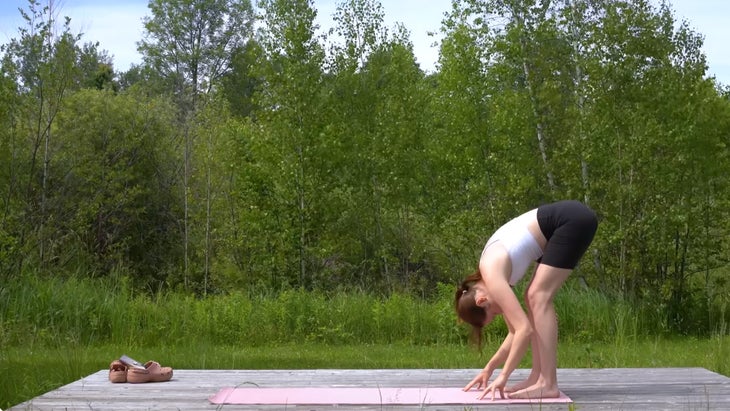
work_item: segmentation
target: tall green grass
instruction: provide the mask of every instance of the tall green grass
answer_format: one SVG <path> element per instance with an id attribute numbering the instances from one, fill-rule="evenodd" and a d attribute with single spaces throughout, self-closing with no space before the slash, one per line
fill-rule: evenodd
<path id="1" fill-rule="evenodd" d="M 440 285 L 431 300 L 400 293 L 379 296 L 361 292 L 336 292 L 330 293 L 290 290 L 277 293 L 237 293 L 200 298 L 179 292 L 164 292 L 155 294 L 135 293 L 124 279 L 41 279 L 30 277 L 6 284 L 0 288 L 0 345 L 5 346 L 56 346 L 69 344 L 100 345 L 112 343 L 135 347 L 153 346 L 163 342 L 174 345 L 196 344 L 202 342 L 220 345 L 237 345 L 256 346 L 305 342 L 333 344 L 464 344 L 468 334 L 466 327 L 457 323 L 452 307 L 453 286 Z M 567 287 L 557 295 L 556 303 L 562 340 L 581 342 L 604 342 L 667 335 L 663 313 L 591 291 L 583 291 Z M 501 339 L 506 331 L 503 322 L 498 321 L 486 330 L 485 340 Z M 726 334 L 728 330 L 724 319 L 717 327 L 719 334 Z"/>
<path id="2" fill-rule="evenodd" d="M 464 332 L 456 323 L 447 295 L 430 302 L 402 294 L 380 297 L 359 293 L 338 293 L 327 295 L 322 293 L 291 290 L 274 295 L 263 293 L 251 295 L 240 293 L 200 298 L 181 293 L 134 294 L 124 282 L 81 280 L 72 278 L 65 280 L 42 280 L 32 279 L 7 285 L 0 291 L 0 342 L 4 346 L 55 346 L 69 343 L 88 345 L 119 343 L 132 347 L 155 345 L 163 342 L 174 345 L 194 344 L 202 342 L 224 345 L 240 344 L 256 346 L 297 342 L 313 342 L 334 344 L 406 342 L 415 344 L 460 343 Z M 451 291 L 443 287 L 444 294 Z"/>

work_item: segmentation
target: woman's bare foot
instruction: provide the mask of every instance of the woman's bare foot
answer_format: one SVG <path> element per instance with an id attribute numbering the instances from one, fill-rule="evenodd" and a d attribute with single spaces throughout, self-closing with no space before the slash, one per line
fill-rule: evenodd
<path id="1" fill-rule="evenodd" d="M 521 390 L 515 392 L 511 392 L 509 395 L 510 398 L 521 399 L 528 399 L 551 398 L 556 398 L 560 396 L 560 392 L 557 386 L 553 387 L 548 387 L 541 383 L 537 383 Z"/>
<path id="2" fill-rule="evenodd" d="M 505 388 L 505 392 L 507 393 L 511 393 L 519 391 L 532 386 L 536 384 L 537 382 L 537 378 L 529 378 L 519 383 L 518 383 Z"/>

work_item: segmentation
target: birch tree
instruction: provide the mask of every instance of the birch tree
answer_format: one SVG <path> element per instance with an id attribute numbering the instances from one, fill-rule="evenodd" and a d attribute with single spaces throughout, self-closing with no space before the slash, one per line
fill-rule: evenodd
<path id="1" fill-rule="evenodd" d="M 192 122 L 199 107 L 200 96 L 212 90 L 230 69 L 232 56 L 252 37 L 253 11 L 250 0 L 151 0 L 149 6 L 152 16 L 144 19 L 145 37 L 138 45 L 138 49 L 143 56 L 144 63 L 156 71 L 158 75 L 172 86 L 173 96 L 179 104 L 182 133 L 182 173 L 184 200 L 184 214 L 183 219 L 184 277 L 187 284 L 190 273 L 191 213 L 191 198 L 195 200 L 190 181 L 194 166 L 193 155 L 194 139 Z M 207 280 L 209 273 L 209 253 L 211 249 L 210 225 L 211 215 L 205 210 L 203 239 L 205 252 L 203 267 L 203 277 Z M 211 190 L 204 182 L 204 204 L 209 203 Z M 203 181 L 211 181 L 207 175 Z"/>
<path id="2" fill-rule="evenodd" d="M 297 269 L 297 284 L 304 286 L 312 285 L 311 260 L 311 246 L 315 244 L 318 233 L 315 226 L 317 208 L 312 206 L 317 197 L 316 192 L 320 179 L 316 166 L 321 123 L 320 114 L 320 91 L 322 86 L 324 55 L 323 48 L 315 34 L 317 27 L 315 23 L 316 12 L 310 0 L 266 0 L 261 3 L 264 27 L 261 42 L 267 63 L 262 74 L 265 82 L 257 101 L 261 109 L 257 117 L 262 121 L 263 133 L 259 138 L 265 138 L 269 151 L 265 162 L 271 169 L 277 205 L 281 220 L 279 232 L 272 235 L 280 237 L 284 248 L 279 251 L 290 255 L 288 248 L 293 246 Z M 284 278 L 285 284 L 292 281 Z"/>
<path id="3" fill-rule="evenodd" d="M 19 38 L 14 38 L 2 49 L 6 53 L 3 63 L 3 71 L 15 81 L 20 98 L 17 106 L 10 112 L 13 138 L 10 155 L 19 160 L 10 163 L 17 168 L 10 170 L 14 177 L 12 190 L 20 195 L 24 204 L 22 212 L 26 220 L 21 225 L 21 232 L 19 243 L 25 245 L 26 239 L 32 242 L 42 267 L 48 262 L 48 250 L 51 245 L 53 229 L 47 213 L 47 198 L 51 175 L 51 169 L 54 153 L 53 124 L 66 96 L 75 83 L 77 50 L 76 46 L 79 36 L 71 34 L 70 19 L 66 18 L 58 33 L 56 19 L 57 13 L 55 1 L 49 0 L 45 6 L 35 0 L 29 0 L 27 10 L 19 9 L 27 27 L 19 27 Z"/>

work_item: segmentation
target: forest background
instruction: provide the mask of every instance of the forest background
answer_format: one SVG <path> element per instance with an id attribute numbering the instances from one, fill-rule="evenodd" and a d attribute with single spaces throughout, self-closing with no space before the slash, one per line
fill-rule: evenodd
<path id="1" fill-rule="evenodd" d="M 338 2 L 332 31 L 318 36 L 313 5 L 309 0 L 262 0 L 255 7 L 247 0 L 150 0 L 144 39 L 138 44 L 144 62 L 121 73 L 98 44 L 71 33 L 68 21 L 57 21 L 53 2 L 29 1 L 16 37 L 3 46 L 0 85 L 0 341 L 5 346 L 22 346 L 30 335 L 63 333 L 69 313 L 54 305 L 53 291 L 70 282 L 80 294 L 89 284 L 100 293 L 154 302 L 173 294 L 183 307 L 203 303 L 225 312 L 220 302 L 266 299 L 286 305 L 287 297 L 306 295 L 326 306 L 342 296 L 396 299 L 402 308 L 418 308 L 416 301 L 437 302 L 450 319 L 432 324 L 447 327 L 448 342 L 465 341 L 467 333 L 455 334 L 449 304 L 451 286 L 474 269 L 485 240 L 501 223 L 540 204 L 561 199 L 579 199 L 598 211 L 599 227 L 595 240 L 567 287 L 631 308 L 641 333 L 662 335 L 727 336 L 729 292 L 730 88 L 707 77 L 701 34 L 676 21 L 668 5 L 655 6 L 645 0 L 456 0 L 440 26 L 443 35 L 436 72 L 426 73 L 417 66 L 407 26 L 385 27 L 382 5 L 376 0 L 345 0 Z M 74 313 L 90 334 L 114 334 L 115 320 L 91 314 L 91 305 Z M 325 342 L 344 328 L 314 327 Z M 68 289 L 67 302 L 78 298 Z"/>

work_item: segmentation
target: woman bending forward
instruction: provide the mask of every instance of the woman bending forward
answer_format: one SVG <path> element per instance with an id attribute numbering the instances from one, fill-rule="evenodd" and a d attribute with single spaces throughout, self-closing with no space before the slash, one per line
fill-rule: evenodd
<path id="1" fill-rule="evenodd" d="M 489 239 L 481 255 L 478 271 L 466 278 L 456 291 L 455 305 L 458 316 L 473 327 L 473 331 L 480 344 L 482 328 L 491 322 L 497 314 L 503 315 L 509 332 L 502 344 L 480 373 L 464 387 L 465 392 L 475 386 L 484 389 L 479 398 L 483 398 L 491 392 L 493 400 L 497 390 L 503 398 L 505 392 L 512 398 L 547 398 L 559 396 L 557 377 L 557 320 L 553 302 L 557 290 L 561 287 L 591 243 L 597 228 L 597 218 L 595 212 L 580 202 L 567 200 L 544 205 L 520 215 L 499 228 Z M 525 354 L 528 346 L 532 346 L 532 370 L 527 380 L 505 389 L 508 379 Z M 527 314 L 522 308 L 512 288 L 524 275 L 532 261 L 538 262 L 524 296 Z M 500 365 L 503 369 L 490 384 L 491 375 Z"/>

